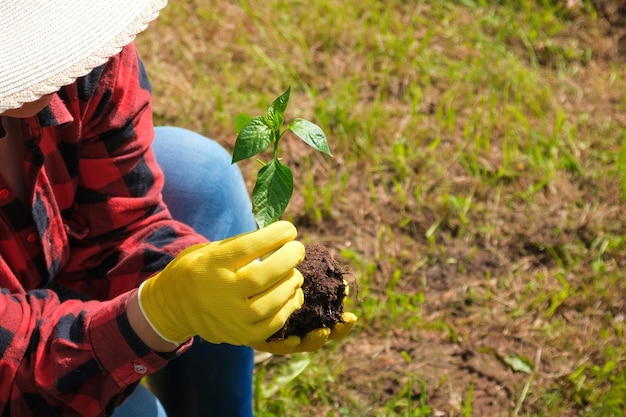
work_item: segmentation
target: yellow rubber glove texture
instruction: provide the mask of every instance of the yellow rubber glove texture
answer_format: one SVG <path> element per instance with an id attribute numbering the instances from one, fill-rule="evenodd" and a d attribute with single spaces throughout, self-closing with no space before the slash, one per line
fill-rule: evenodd
<path id="1" fill-rule="evenodd" d="M 197 334 L 211 343 L 228 343 L 234 345 L 247 345 L 264 340 L 281 328 L 289 316 L 303 304 L 302 284 L 304 279 L 296 267 L 303 259 L 305 252 L 304 245 L 294 240 L 298 232 L 290 222 L 279 221 L 260 230 L 220 241 L 192 246 L 181 253 L 162 271 L 142 284 L 139 291 L 139 300 L 142 311 L 152 326 L 163 338 L 179 344 Z"/>

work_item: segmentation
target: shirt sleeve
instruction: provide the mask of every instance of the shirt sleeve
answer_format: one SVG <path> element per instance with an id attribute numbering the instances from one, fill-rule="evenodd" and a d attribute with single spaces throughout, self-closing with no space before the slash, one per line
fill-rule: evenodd
<path id="1" fill-rule="evenodd" d="M 103 65 L 66 88 L 69 107 L 77 127 L 76 147 L 62 149 L 63 158 L 48 158 L 59 163 L 72 159 L 67 168 L 76 179 L 76 190 L 72 205 L 62 212 L 69 250 L 68 259 L 54 278 L 54 284 L 87 296 L 90 301 L 68 300 L 51 289 L 39 289 L 24 293 L 0 290 L 0 414 L 18 416 L 103 416 L 124 398 L 143 376 L 164 366 L 169 358 L 150 350 L 131 329 L 126 313 L 127 298 L 141 282 L 163 268 L 183 248 L 206 240 L 190 228 L 173 220 L 162 200 L 163 175 L 150 148 L 154 135 L 152 118 L 150 83 L 132 43 Z"/>
<path id="2" fill-rule="evenodd" d="M 206 240 L 190 228 L 172 219 L 170 214 L 162 200 L 163 174 L 155 159 L 151 146 L 154 136 L 151 102 L 151 87 L 135 47 L 131 44 L 99 71 L 80 81 L 78 88 L 84 102 L 82 113 L 82 133 L 80 141 L 79 170 L 75 204 L 69 222 L 71 256 L 57 280 L 60 284 L 96 299 L 109 299 L 138 286 L 145 279 L 161 269 L 184 248 Z"/>
<path id="3" fill-rule="evenodd" d="M 105 302 L 71 300 L 60 303 L 55 293 L 49 290 L 35 290 L 24 294 L 10 294 L 7 290 L 0 293 L 0 378 L 0 402 L 0 408 L 10 415 L 29 417 L 49 415 L 69 416 L 101 416 L 109 412 L 126 396 L 145 374 L 153 372 L 166 364 L 168 358 L 151 351 L 130 328 L 126 312 L 129 293 Z"/>

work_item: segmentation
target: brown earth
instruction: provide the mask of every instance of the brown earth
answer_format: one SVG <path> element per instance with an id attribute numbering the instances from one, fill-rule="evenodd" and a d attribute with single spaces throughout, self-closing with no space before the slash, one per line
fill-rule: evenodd
<path id="1" fill-rule="evenodd" d="M 342 317 L 346 287 L 344 279 L 344 273 L 340 265 L 331 255 L 327 247 L 319 244 L 309 244 L 305 246 L 306 252 L 305 258 L 298 267 L 304 278 L 302 288 L 304 295 L 304 303 L 300 309 L 291 315 L 283 327 L 267 340 L 280 340 L 292 335 L 303 337 L 312 330 L 323 328 L 333 329 L 334 325 L 342 321 Z"/>

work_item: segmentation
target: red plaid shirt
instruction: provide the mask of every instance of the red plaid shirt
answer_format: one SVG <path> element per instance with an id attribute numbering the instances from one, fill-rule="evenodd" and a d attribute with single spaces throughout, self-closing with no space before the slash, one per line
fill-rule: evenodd
<path id="1" fill-rule="evenodd" d="M 153 136 L 150 85 L 135 48 L 131 43 L 107 63 L 59 91 L 45 110 L 23 122 L 25 174 L 30 203 L 24 204 L 12 191 L 7 181 L 0 175 L 0 354 L 0 416 L 102 416 L 110 413 L 144 375 L 163 367 L 169 358 L 151 351 L 130 328 L 126 313 L 127 294 L 143 280 L 161 270 L 181 249 L 205 240 L 189 228 L 172 220 L 161 198 L 163 177 L 150 147 Z"/>

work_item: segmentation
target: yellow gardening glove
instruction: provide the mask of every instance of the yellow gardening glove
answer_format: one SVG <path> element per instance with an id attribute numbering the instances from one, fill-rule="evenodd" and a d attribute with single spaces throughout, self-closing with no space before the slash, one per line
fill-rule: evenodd
<path id="1" fill-rule="evenodd" d="M 259 351 L 269 352 L 276 355 L 284 355 L 299 352 L 312 352 L 318 350 L 329 340 L 339 340 L 344 338 L 350 331 L 358 318 L 353 313 L 347 312 L 342 313 L 342 322 L 337 323 L 332 329 L 328 328 L 321 328 L 313 330 L 308 333 L 301 338 L 295 335 L 291 335 L 284 339 L 276 340 L 264 341 L 252 344 L 253 348 Z M 348 286 L 346 282 L 345 291 L 346 296 L 348 296 Z"/>
<path id="2" fill-rule="evenodd" d="M 297 232 L 292 223 L 281 221 L 272 224 L 263 229 L 221 241 L 195 245 L 182 252 L 162 271 L 142 284 L 139 291 L 139 304 L 147 320 L 161 337 L 173 343 L 181 343 L 197 335 L 214 344 L 227 343 L 234 345 L 246 345 L 264 340 L 280 329 L 291 314 L 302 306 L 303 300 L 302 286 L 303 276 L 294 268 L 303 260 L 305 253 L 304 246 L 295 240 Z"/>

